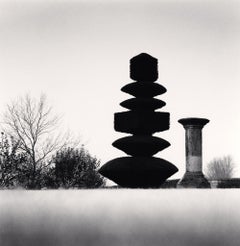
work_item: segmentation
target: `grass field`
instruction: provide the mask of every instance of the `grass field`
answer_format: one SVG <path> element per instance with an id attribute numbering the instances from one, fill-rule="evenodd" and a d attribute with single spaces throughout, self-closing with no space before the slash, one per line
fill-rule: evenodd
<path id="1" fill-rule="evenodd" d="M 39 191 L 10 191 L 4 190 L 0 191 L 0 246 L 46 246 L 50 245 L 59 246 L 96 246 L 131 246 L 153 246 L 184 246 L 188 245 L 195 246 L 209 245 L 214 246 L 240 245 L 240 189 L 196 190 L 178 190 L 174 189 L 166 190 L 161 189 L 151 190 L 140 190 L 120 189 L 114 190 L 100 189 L 98 190 L 73 190 Z"/>

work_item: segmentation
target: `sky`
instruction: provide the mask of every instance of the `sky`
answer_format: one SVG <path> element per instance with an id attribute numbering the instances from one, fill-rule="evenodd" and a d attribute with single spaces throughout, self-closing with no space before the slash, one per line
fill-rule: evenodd
<path id="1" fill-rule="evenodd" d="M 171 0 L 115 0 L 39 0 L 29 1 L 0 0 L 0 113 L 4 112 L 5 105 L 14 99 L 27 93 L 35 97 L 45 94 L 56 113 L 62 116 L 63 126 L 81 137 L 81 141 L 91 153 L 100 159 L 102 164 L 116 157 L 127 156 L 121 151 L 116 149 L 110 144 L 117 139 L 128 135 L 113 130 L 113 116 L 115 112 L 127 111 L 118 104 L 132 96 L 120 91 L 121 87 L 132 82 L 129 76 L 129 59 L 143 52 L 150 54 L 158 59 L 159 69 L 159 78 L 157 82 L 167 87 L 167 93 L 157 97 L 168 104 L 160 110 L 170 113 L 170 130 L 154 134 L 169 141 L 171 146 L 155 155 L 173 163 L 180 171 L 171 178 L 181 177 L 185 170 L 185 146 L 184 129 L 178 122 L 179 118 L 192 117 L 202 117 L 211 120 L 203 129 L 203 167 L 214 158 L 231 155 L 235 163 L 240 166 L 240 116 L 239 112 L 240 74 L 239 66 L 240 60 L 240 1 L 228 0 L 209 1 Z M 240 169 L 236 171 L 236 176 L 240 177 Z"/>

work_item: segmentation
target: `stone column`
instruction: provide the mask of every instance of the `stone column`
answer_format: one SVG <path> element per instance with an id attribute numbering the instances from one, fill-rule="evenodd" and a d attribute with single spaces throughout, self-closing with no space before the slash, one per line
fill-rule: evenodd
<path id="1" fill-rule="evenodd" d="M 202 130 L 205 125 L 210 121 L 204 118 L 185 118 L 179 120 L 179 123 L 182 124 L 185 130 L 185 140 L 186 162 L 186 171 L 182 179 L 178 182 L 177 187 L 180 188 L 210 188 L 210 184 L 204 176 L 202 170 Z"/>

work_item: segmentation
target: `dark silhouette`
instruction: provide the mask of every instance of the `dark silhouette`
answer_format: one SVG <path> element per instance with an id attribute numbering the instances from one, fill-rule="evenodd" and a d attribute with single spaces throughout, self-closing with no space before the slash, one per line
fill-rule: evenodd
<path id="1" fill-rule="evenodd" d="M 154 133 L 164 131 L 169 129 L 169 113 L 165 112 L 155 112 L 155 110 L 164 107 L 166 103 L 153 97 L 166 93 L 166 88 L 159 84 L 153 82 L 158 79 L 158 60 L 147 54 L 143 53 L 130 59 L 130 76 L 133 80 L 137 81 L 124 86 L 121 90 L 135 97 L 122 102 L 120 105 L 130 110 L 130 111 L 115 113 L 114 118 L 114 127 L 116 131 L 133 134 L 133 135 L 116 140 L 112 145 L 131 156 L 118 158 L 110 161 L 100 168 L 99 172 L 104 176 L 112 180 L 123 187 L 136 188 L 157 188 L 169 177 L 179 170 L 174 165 L 164 159 L 152 157 L 156 153 L 170 146 L 170 143 L 163 139 L 151 136 Z"/>
<path id="2" fill-rule="evenodd" d="M 16 141 L 13 137 L 9 137 L 2 132 L 0 135 L 0 189 L 55 189 L 62 188 L 66 189 L 77 188 L 97 188 L 105 186 L 105 180 L 97 171 L 97 169 L 100 165 L 100 160 L 90 154 L 83 145 L 79 148 L 64 148 L 56 152 L 48 161 L 44 168 L 37 170 L 34 187 L 31 178 L 31 160 L 27 154 L 19 149 L 18 141 Z"/>
<path id="3" fill-rule="evenodd" d="M 91 156 L 89 152 L 82 146 L 81 148 L 67 148 L 57 152 L 53 159 L 54 164 L 55 162 L 54 175 L 56 188 L 98 188 L 104 186 L 104 178 L 95 170 L 100 166 L 100 161 L 95 157 Z"/>

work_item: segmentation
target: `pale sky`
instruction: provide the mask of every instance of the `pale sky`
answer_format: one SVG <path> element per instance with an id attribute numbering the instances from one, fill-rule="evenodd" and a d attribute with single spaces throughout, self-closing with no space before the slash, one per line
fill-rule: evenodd
<path id="1" fill-rule="evenodd" d="M 89 0 L 40 0 L 28 1 L 0 0 L 0 112 L 4 112 L 4 106 L 13 99 L 26 93 L 36 96 L 45 93 L 56 112 L 63 116 L 65 127 L 79 135 L 91 154 L 97 156 L 103 163 L 116 157 L 127 156 L 123 152 L 112 147 L 112 142 L 128 134 L 116 133 L 113 128 L 113 113 L 127 110 L 118 104 L 131 96 L 119 90 L 126 84 L 132 82 L 129 76 L 129 59 L 140 53 L 145 52 L 157 58 L 159 62 L 159 82 L 167 88 L 167 93 L 158 97 L 168 104 L 160 110 L 170 112 L 171 122 L 170 130 L 156 135 L 169 141 L 171 146 L 156 155 L 170 161 L 180 169 L 172 178 L 181 177 L 185 170 L 185 147 L 184 130 L 177 120 L 186 117 L 202 117 L 210 119 L 210 123 L 203 129 L 203 165 L 216 157 L 231 155 L 236 163 L 240 166 L 240 87 L 239 83 L 240 77 L 239 65 L 240 61 L 240 1 L 226 0 L 208 1 L 188 0 L 143 0 L 139 1 Z"/>

